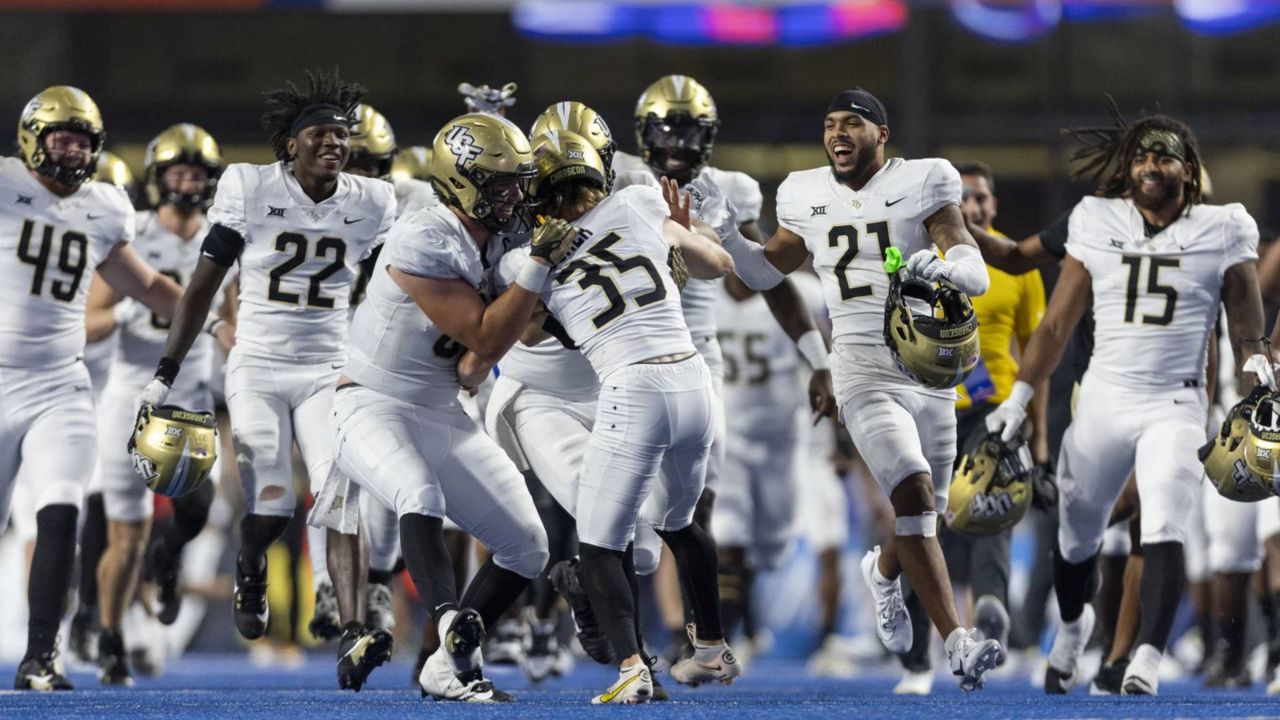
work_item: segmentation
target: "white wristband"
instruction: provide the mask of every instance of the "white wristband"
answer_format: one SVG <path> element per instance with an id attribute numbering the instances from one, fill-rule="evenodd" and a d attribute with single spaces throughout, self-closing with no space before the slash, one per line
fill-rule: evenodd
<path id="1" fill-rule="evenodd" d="M 215 335 L 218 328 L 224 321 L 216 315 L 211 315 L 207 320 L 202 331 L 210 335 Z"/>
<path id="2" fill-rule="evenodd" d="M 551 271 L 551 266 L 536 261 L 531 258 L 524 263 L 515 279 L 516 284 L 532 293 L 541 294 L 546 281 Z"/>
<path id="3" fill-rule="evenodd" d="M 1015 382 L 1008 399 L 1008 402 L 1016 403 L 1018 407 L 1025 409 L 1035 393 L 1033 386 L 1026 382 L 1020 380 Z"/>
<path id="4" fill-rule="evenodd" d="M 796 342 L 797 349 L 813 371 L 829 369 L 828 352 L 821 331 L 814 329 L 802 335 Z"/>

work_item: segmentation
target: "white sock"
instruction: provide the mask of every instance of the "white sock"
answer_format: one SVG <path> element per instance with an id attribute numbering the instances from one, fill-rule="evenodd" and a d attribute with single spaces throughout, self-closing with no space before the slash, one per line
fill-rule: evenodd
<path id="1" fill-rule="evenodd" d="M 884 577 L 878 567 L 878 562 L 873 564 L 873 569 L 871 575 L 873 581 L 882 586 L 889 586 L 894 584 L 896 580 L 890 580 Z"/>
<path id="2" fill-rule="evenodd" d="M 440 619 L 438 622 L 438 635 L 443 647 L 443 643 L 449 627 L 457 613 L 457 610 L 448 610 L 442 614 Z"/>

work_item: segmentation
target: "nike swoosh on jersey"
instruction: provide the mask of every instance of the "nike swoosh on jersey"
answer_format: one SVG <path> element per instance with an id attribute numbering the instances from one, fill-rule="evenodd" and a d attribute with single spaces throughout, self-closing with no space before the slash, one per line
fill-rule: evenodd
<path id="1" fill-rule="evenodd" d="M 902 197 L 892 201 L 885 200 L 885 207 L 890 207 L 906 199 L 907 195 Z"/>
<path id="2" fill-rule="evenodd" d="M 350 219 L 344 217 L 343 221 L 345 225 L 353 224 L 360 221 L 364 218 Z"/>
<path id="3" fill-rule="evenodd" d="M 91 213 L 86 214 L 87 219 L 92 220 L 100 219 L 105 216 L 101 215 L 95 215 Z"/>

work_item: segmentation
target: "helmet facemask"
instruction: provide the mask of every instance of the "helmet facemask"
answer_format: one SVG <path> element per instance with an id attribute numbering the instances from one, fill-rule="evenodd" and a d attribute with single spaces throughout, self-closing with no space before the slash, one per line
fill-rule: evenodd
<path id="1" fill-rule="evenodd" d="M 640 136 L 647 164 L 658 173 L 672 178 L 682 185 L 690 182 L 710 159 L 718 123 L 703 119 L 695 119 L 683 113 L 677 114 L 673 113 L 664 118 L 651 115 L 644 121 Z M 669 168 L 668 161 L 677 161 L 680 165 L 676 168 Z"/>
<path id="2" fill-rule="evenodd" d="M 468 214 L 492 232 L 501 232 L 518 225 L 522 216 L 526 217 L 533 202 L 531 191 L 536 172 L 532 164 L 522 164 L 517 173 L 493 173 L 482 168 L 474 167 L 464 173 L 478 190 L 477 199 Z M 512 208 L 510 214 L 504 217 L 500 209 L 508 205 Z"/>
<path id="3" fill-rule="evenodd" d="M 38 163 L 34 169 L 38 173 L 69 187 L 77 187 L 93 176 L 97 168 L 97 163 L 105 138 L 105 132 L 99 131 L 76 118 L 65 122 L 47 125 L 39 131 Z M 91 154 L 86 164 L 80 167 L 68 167 L 53 159 L 46 145 L 48 135 L 56 131 L 70 131 L 84 134 L 89 138 L 91 145 Z"/>

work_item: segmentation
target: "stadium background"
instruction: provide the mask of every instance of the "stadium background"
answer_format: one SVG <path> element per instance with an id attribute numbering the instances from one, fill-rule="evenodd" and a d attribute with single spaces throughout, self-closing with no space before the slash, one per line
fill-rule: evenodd
<path id="1" fill-rule="evenodd" d="M 819 135 L 822 112 L 833 93 L 857 83 L 875 92 L 889 107 L 892 154 L 987 161 L 998 175 L 999 228 L 1015 238 L 1033 233 L 1090 189 L 1068 179 L 1069 146 L 1059 129 L 1106 122 L 1106 93 L 1128 114 L 1160 110 L 1187 120 L 1199 136 L 1218 202 L 1243 202 L 1264 227 L 1280 227 L 1280 3 L 1273 0 L 984 0 L 702 3 L 468 0 L 0 0 L 0 117 L 16 119 L 27 99 L 49 84 L 72 84 L 91 92 L 105 115 L 108 149 L 120 155 L 140 174 L 145 143 L 158 130 L 174 122 L 196 121 L 220 140 L 227 161 L 267 161 L 271 158 L 258 122 L 262 91 L 299 76 L 304 67 L 336 67 L 370 89 L 366 99 L 391 120 L 401 145 L 428 144 L 439 125 L 463 111 L 457 83 L 519 83 L 518 102 L 508 116 L 524 127 L 553 100 L 579 99 L 600 110 L 625 150 L 635 151 L 630 113 L 636 97 L 648 82 L 666 73 L 691 74 L 711 89 L 722 117 L 714 164 L 749 173 L 765 186 L 765 229 L 772 229 L 772 192 L 788 172 L 825 163 Z M 782 655 L 804 653 L 813 622 L 814 559 L 801 545 L 766 601 Z M 11 662 L 20 654 L 24 612 L 21 593 L 0 591 L 0 660 Z M 195 649 L 235 648 L 226 606 L 217 606 Z M 20 588 L 13 571 L 16 547 L 1 544 L 0 587 Z M 858 632 L 860 587 L 851 587 L 845 630 Z M 867 524 L 854 500 L 851 547 L 863 547 L 857 529 Z M 858 585 L 855 554 L 846 561 L 846 587 Z M 1025 542 L 1014 546 L 1020 568 L 1025 565 Z"/>

